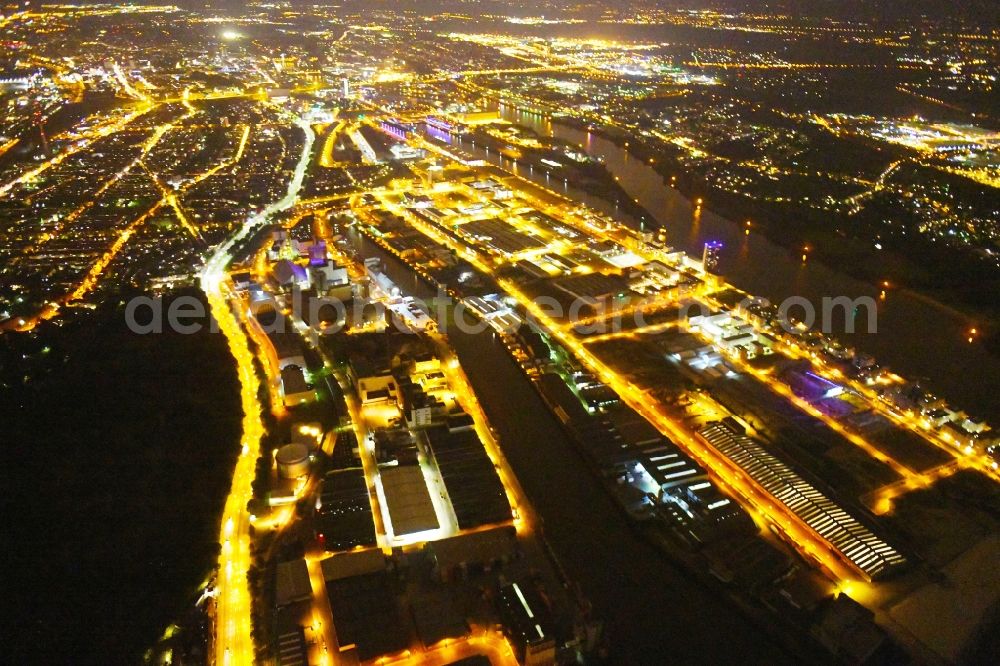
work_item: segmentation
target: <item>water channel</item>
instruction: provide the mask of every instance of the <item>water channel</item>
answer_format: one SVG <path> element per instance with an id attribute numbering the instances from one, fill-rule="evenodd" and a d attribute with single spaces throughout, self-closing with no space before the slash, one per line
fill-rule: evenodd
<path id="1" fill-rule="evenodd" d="M 490 331 L 477 334 L 463 332 L 452 326 L 447 334 L 498 436 L 506 458 L 544 524 L 544 532 L 570 578 L 579 583 L 586 598 L 594 605 L 595 615 L 605 621 L 610 645 L 609 662 L 618 664 L 691 663 L 791 663 L 793 658 L 716 591 L 700 584 L 641 537 L 632 528 L 499 339 Z M 436 292 L 400 261 L 353 229 L 348 235 L 363 257 L 381 257 L 387 274 L 405 294 L 429 300 Z"/>
<path id="2" fill-rule="evenodd" d="M 759 232 L 745 235 L 743 226 L 705 209 L 696 215 L 695 207 L 677 190 L 668 186 L 654 169 L 608 139 L 532 113 L 504 106 L 501 110 L 504 119 L 581 147 L 589 154 L 602 157 L 608 170 L 618 178 L 623 189 L 653 216 L 656 225 L 665 228 L 668 244 L 699 257 L 704 243 L 713 240 L 724 243 L 721 267 L 724 277 L 736 287 L 776 303 L 793 296 L 803 297 L 814 303 L 819 314 L 823 297 L 870 297 L 877 303 L 877 326 L 874 332 L 863 331 L 867 324 L 863 309 L 856 334 L 843 333 L 843 322 L 832 322 L 834 335 L 849 345 L 873 355 L 883 364 L 909 379 L 925 379 L 928 386 L 954 405 L 996 422 L 1000 416 L 1000 360 L 978 343 L 969 344 L 966 335 L 975 322 L 950 307 L 907 289 L 889 290 L 883 301 L 877 288 L 814 260 L 803 263 L 799 254 L 772 242 Z M 619 214 L 615 205 L 566 184 L 557 174 L 516 164 L 493 151 L 489 153 L 465 140 L 462 148 L 488 161 L 635 225 L 640 222 Z"/>

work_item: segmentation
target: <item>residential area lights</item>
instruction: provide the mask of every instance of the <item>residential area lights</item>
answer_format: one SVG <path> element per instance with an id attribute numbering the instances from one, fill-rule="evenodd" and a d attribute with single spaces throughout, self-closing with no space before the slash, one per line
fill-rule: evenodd
<path id="1" fill-rule="evenodd" d="M 200 237 L 178 200 L 185 192 L 224 169 L 238 162 L 242 157 L 249 138 L 250 127 L 244 127 L 236 149 L 232 156 L 188 179 L 182 186 L 172 189 L 167 188 L 156 173 L 150 170 L 144 160 L 161 142 L 166 135 L 196 115 L 199 111 L 189 103 L 189 89 L 185 89 L 183 99 L 187 112 L 175 120 L 159 124 L 143 143 L 139 155 L 122 169 L 114 173 L 97 189 L 92 197 L 67 214 L 46 232 L 28 251 L 37 251 L 44 244 L 59 236 L 60 232 L 91 208 L 100 197 L 132 172 L 141 167 L 160 191 L 162 197 L 131 222 L 122 228 L 109 247 L 96 259 L 79 284 L 58 302 L 50 302 L 36 316 L 22 321 L 18 326 L 18 330 L 31 330 L 38 322 L 56 317 L 62 304 L 81 300 L 98 284 L 104 271 L 139 230 L 165 206 L 169 206 L 180 223 L 195 237 Z M 0 188 L 0 194 L 37 177 L 45 170 L 56 166 L 66 158 L 88 146 L 92 140 L 121 130 L 138 117 L 159 106 L 144 100 L 139 110 L 123 118 L 116 124 L 104 125 L 91 137 L 82 139 L 46 162 Z"/>

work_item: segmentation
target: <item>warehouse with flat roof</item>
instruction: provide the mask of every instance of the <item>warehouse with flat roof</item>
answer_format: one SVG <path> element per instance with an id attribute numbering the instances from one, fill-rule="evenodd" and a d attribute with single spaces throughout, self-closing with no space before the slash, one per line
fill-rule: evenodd
<path id="1" fill-rule="evenodd" d="M 744 434 L 721 422 L 713 422 L 699 431 L 699 436 L 743 470 L 777 501 L 784 505 L 871 580 L 907 563 L 905 558 L 786 465 Z"/>

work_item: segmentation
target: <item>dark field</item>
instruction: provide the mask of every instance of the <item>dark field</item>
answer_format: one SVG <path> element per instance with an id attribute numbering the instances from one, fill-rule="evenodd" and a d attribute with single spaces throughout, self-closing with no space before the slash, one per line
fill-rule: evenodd
<path id="1" fill-rule="evenodd" d="M 0 391 L 5 459 L 18 462 L 5 468 L 5 527 L 4 608 L 4 661 L 8 663 L 135 663 L 180 611 L 187 608 L 217 557 L 217 523 L 239 441 L 240 409 L 236 379 L 223 336 L 211 333 L 137 336 L 128 331 L 120 311 L 110 307 L 60 329 L 42 332 L 36 341 L 21 335 L 3 337 L 3 387 Z M 25 386 L 22 382 L 26 371 L 34 376 Z"/>

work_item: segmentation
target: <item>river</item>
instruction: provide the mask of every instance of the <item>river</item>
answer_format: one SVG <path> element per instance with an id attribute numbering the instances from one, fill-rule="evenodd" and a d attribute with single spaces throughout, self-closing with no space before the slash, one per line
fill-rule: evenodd
<path id="1" fill-rule="evenodd" d="M 725 278 L 736 287 L 776 303 L 793 296 L 801 296 L 815 303 L 819 314 L 822 297 L 872 297 L 877 304 L 877 327 L 873 333 L 859 331 L 867 323 L 862 315 L 858 320 L 859 333 L 842 333 L 843 325 L 833 321 L 833 333 L 844 343 L 871 354 L 898 373 L 912 379 L 925 379 L 928 386 L 958 407 L 996 422 L 1000 411 L 1000 360 L 978 343 L 968 344 L 967 333 L 975 323 L 959 312 L 922 295 L 906 290 L 889 290 L 883 301 L 877 288 L 813 259 L 803 264 L 798 255 L 756 233 L 745 235 L 743 226 L 705 209 L 696 215 L 694 206 L 678 191 L 666 185 L 657 171 L 614 143 L 598 135 L 554 121 L 538 114 L 503 106 L 503 118 L 543 134 L 577 144 L 592 155 L 602 157 L 608 170 L 617 177 L 624 190 L 642 205 L 667 232 L 667 243 L 698 257 L 705 242 L 711 240 L 724 242 L 721 269 Z M 498 165 L 613 215 L 616 207 L 537 169 L 533 170 L 470 145 L 467 139 L 461 147 Z M 628 224 L 637 225 L 638 221 L 616 215 Z"/>

